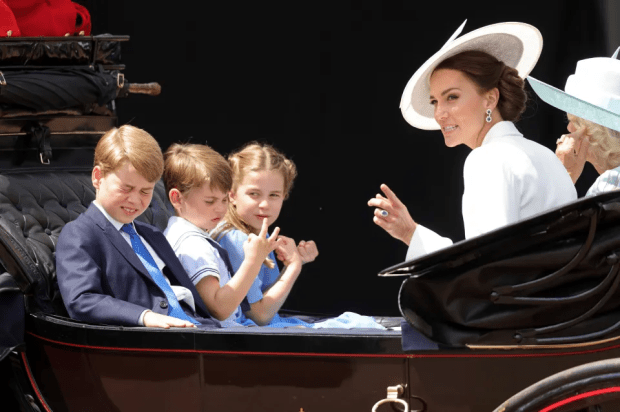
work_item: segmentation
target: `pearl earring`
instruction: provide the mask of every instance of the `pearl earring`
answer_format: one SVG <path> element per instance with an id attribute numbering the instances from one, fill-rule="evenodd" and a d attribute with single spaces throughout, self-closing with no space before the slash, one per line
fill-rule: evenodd
<path id="1" fill-rule="evenodd" d="M 486 115 L 487 115 L 486 119 L 485 119 L 487 123 L 490 123 L 492 121 L 491 114 L 492 113 L 491 109 L 487 109 L 486 111 Z"/>

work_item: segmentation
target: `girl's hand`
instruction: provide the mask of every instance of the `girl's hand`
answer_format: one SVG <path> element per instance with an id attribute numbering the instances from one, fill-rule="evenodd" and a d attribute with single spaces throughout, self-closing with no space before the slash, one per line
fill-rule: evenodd
<path id="1" fill-rule="evenodd" d="M 274 250 L 278 245 L 284 243 L 284 241 L 280 239 L 279 234 L 280 228 L 276 227 L 269 238 L 267 238 L 268 228 L 268 222 L 266 217 L 262 224 L 261 230 L 258 235 L 253 234 L 249 234 L 248 239 L 244 242 L 243 247 L 246 258 L 262 262 L 266 259 L 270 252 Z"/>
<path id="2" fill-rule="evenodd" d="M 375 207 L 374 215 L 373 219 L 374 223 L 386 230 L 391 236 L 402 241 L 409 246 L 410 241 L 417 226 L 415 222 L 411 217 L 406 207 L 388 187 L 388 186 L 382 183 L 381 189 L 385 195 L 377 194 L 376 197 L 368 201 L 368 206 Z"/>
<path id="3" fill-rule="evenodd" d="M 301 240 L 298 245 L 297 249 L 300 256 L 303 264 L 311 262 L 315 260 L 319 253 L 316 245 L 314 241 L 306 241 Z"/>
<path id="4" fill-rule="evenodd" d="M 562 135 L 557 141 L 556 155 L 564 165 L 572 179 L 573 183 L 575 183 L 581 174 L 583 170 L 586 160 L 590 143 L 588 136 L 586 133 L 586 128 L 583 127 L 568 134 Z"/>
<path id="5" fill-rule="evenodd" d="M 298 263 L 301 265 L 303 262 L 295 242 L 292 238 L 282 236 L 278 237 L 283 241 L 276 248 L 276 254 L 277 258 L 281 261 L 287 266 L 289 266 L 294 263 Z"/>

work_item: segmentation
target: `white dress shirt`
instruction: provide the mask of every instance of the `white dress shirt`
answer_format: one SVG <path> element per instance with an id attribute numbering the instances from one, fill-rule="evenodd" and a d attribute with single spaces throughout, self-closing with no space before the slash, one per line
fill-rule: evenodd
<path id="1" fill-rule="evenodd" d="M 534 215 L 576 200 L 578 195 L 571 179 L 562 163 L 551 150 L 533 141 L 526 139 L 516 128 L 512 122 L 502 121 L 494 125 L 487 133 L 480 147 L 473 150 L 466 159 L 463 172 L 465 189 L 462 200 L 462 211 L 466 238 L 474 237 L 527 218 Z M 410 242 L 406 258 L 410 260 L 452 245 L 452 241 L 418 224 Z"/>

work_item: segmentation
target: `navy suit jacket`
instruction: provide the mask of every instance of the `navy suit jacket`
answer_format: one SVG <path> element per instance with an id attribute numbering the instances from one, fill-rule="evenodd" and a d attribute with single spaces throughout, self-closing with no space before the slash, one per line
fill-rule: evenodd
<path id="1" fill-rule="evenodd" d="M 165 295 L 150 276 L 148 272 L 130 245 L 107 219 L 95 205 L 91 204 L 89 208 L 74 221 L 67 224 L 61 232 L 56 249 L 56 265 L 58 286 L 69 314 L 73 319 L 94 323 L 134 326 L 139 325 L 139 317 L 146 308 L 161 314 L 167 314 L 169 304 Z M 196 308 L 195 312 L 183 302 L 181 304 L 186 313 L 195 318 L 206 327 L 219 327 L 219 323 L 211 318 L 205 305 L 165 237 L 157 228 L 141 222 L 135 221 L 136 230 L 151 246 L 165 264 L 164 273 L 172 284 L 186 287 L 193 294 Z"/>

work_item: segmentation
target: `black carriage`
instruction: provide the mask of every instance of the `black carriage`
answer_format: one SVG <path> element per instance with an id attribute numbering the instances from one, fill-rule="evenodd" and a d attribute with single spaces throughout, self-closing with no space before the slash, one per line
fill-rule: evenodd
<path id="1" fill-rule="evenodd" d="M 89 324 L 68 318 L 55 282 L 54 250 L 62 226 L 84 212 L 95 196 L 90 176 L 94 146 L 101 135 L 116 124 L 114 97 L 108 101 L 44 113 L 8 107 L 0 119 L 0 310 L 2 314 L 0 357 L 12 361 L 11 387 L 24 411 L 128 411 L 132 410 L 235 411 L 276 411 L 405 410 L 454 412 L 461 411 L 521 411 L 618 410 L 620 341 L 618 286 L 620 282 L 620 191 L 579 201 L 413 261 L 384 270 L 382 276 L 405 276 L 398 298 L 403 318 L 378 318 L 387 330 L 251 328 L 230 330 L 169 330 Z M 20 39 L 3 43 L 4 74 L 26 63 L 34 70 L 56 69 L 66 63 L 98 68 L 113 77 L 117 96 L 127 89 L 116 52 L 123 37 L 90 37 L 75 39 Z M 164 228 L 172 211 L 160 182 L 149 208 L 139 219 Z M 420 348 L 423 340 L 430 348 Z"/>

